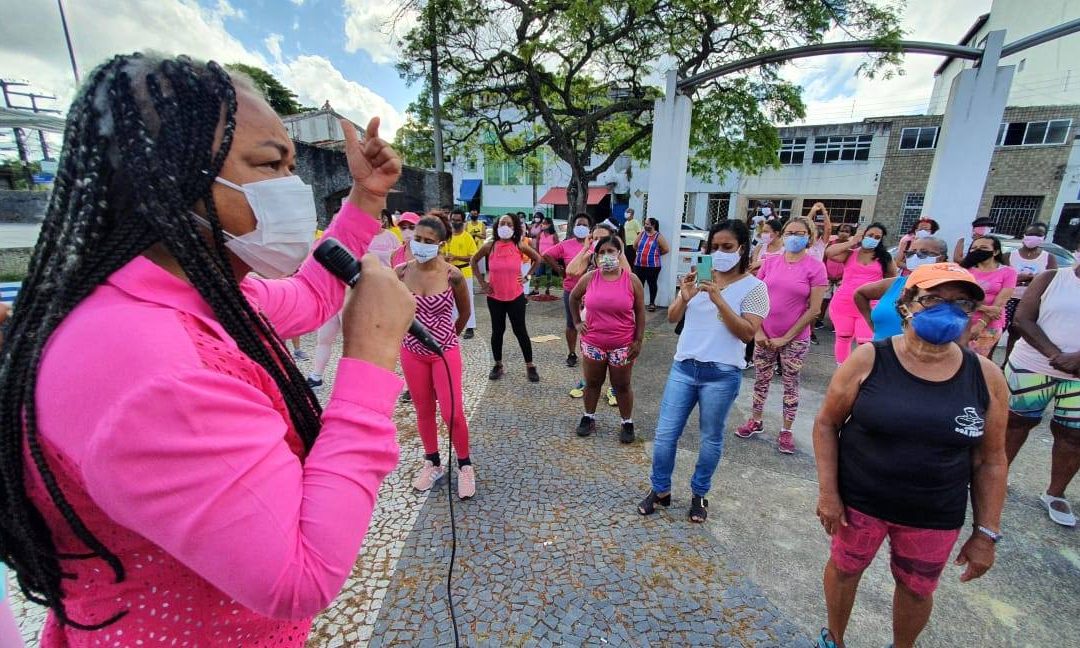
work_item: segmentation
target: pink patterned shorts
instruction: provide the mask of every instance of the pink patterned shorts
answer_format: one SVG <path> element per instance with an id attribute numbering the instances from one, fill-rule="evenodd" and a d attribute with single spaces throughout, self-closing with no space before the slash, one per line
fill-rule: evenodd
<path id="1" fill-rule="evenodd" d="M 616 367 L 622 367 L 629 366 L 633 361 L 629 359 L 630 346 L 622 347 L 612 350 L 605 350 L 582 341 L 580 343 L 583 356 L 591 360 L 599 362 L 606 362 L 609 366 Z"/>
<path id="2" fill-rule="evenodd" d="M 862 513 L 850 507 L 845 507 L 848 527 L 841 526 L 832 538 L 831 555 L 833 562 L 842 573 L 859 573 L 871 564 L 887 535 L 890 546 L 890 567 L 895 579 L 919 596 L 929 596 L 935 591 L 941 574 L 947 564 L 952 550 L 960 533 L 960 529 L 945 530 L 916 528 L 893 523 Z"/>

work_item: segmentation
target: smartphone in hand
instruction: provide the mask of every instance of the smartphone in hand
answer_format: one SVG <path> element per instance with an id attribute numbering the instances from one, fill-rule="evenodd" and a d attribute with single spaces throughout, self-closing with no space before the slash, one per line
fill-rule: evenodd
<path id="1" fill-rule="evenodd" d="M 712 280 L 712 256 L 708 254 L 699 254 L 697 259 L 696 268 L 696 277 L 699 284 L 703 282 Z"/>

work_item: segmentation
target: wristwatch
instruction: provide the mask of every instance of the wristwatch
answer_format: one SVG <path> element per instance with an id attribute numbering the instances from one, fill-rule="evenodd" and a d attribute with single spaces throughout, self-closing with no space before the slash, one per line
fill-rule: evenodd
<path id="1" fill-rule="evenodd" d="M 984 526 L 978 525 L 976 527 L 977 531 L 981 533 L 987 537 L 996 545 L 1004 536 Z"/>

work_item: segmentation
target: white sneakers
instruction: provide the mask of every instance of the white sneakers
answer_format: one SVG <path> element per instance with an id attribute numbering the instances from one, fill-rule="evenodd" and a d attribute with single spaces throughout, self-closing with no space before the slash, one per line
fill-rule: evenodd
<path id="1" fill-rule="evenodd" d="M 445 468 L 441 466 L 436 467 L 430 460 L 425 460 L 422 468 L 412 482 L 413 487 L 418 491 L 425 492 L 429 490 L 440 480 L 445 476 L 446 472 Z M 473 498 L 476 492 L 476 481 L 474 469 L 470 464 L 458 469 L 457 481 L 458 497 L 463 500 Z"/>

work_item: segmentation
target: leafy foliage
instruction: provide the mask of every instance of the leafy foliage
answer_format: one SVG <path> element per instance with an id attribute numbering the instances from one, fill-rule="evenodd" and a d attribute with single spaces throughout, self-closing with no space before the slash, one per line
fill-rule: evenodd
<path id="1" fill-rule="evenodd" d="M 682 78 L 764 52 L 824 41 L 825 36 L 842 33 L 853 39 L 874 39 L 889 45 L 901 38 L 898 6 L 858 0 L 406 0 L 401 11 L 418 11 L 420 18 L 403 40 L 400 73 L 410 82 L 429 79 L 432 59 L 437 59 L 447 133 L 447 148 L 488 146 L 516 159 L 546 148 L 569 165 L 572 174 L 568 193 L 576 209 L 584 206 L 585 188 L 625 153 L 639 159 L 648 158 L 654 99 L 660 95 L 661 73 L 671 67 Z M 702 176 L 719 175 L 730 169 L 752 172 L 777 163 L 776 121 L 789 122 L 805 115 L 799 89 L 780 78 L 777 64 L 706 82 L 691 91 L 694 103 L 691 171 Z M 896 49 L 869 58 L 863 73 L 890 73 L 900 57 Z"/>
<path id="2" fill-rule="evenodd" d="M 315 108 L 304 106 L 297 101 L 297 95 L 275 78 L 272 74 L 258 67 L 240 63 L 226 64 L 227 70 L 239 72 L 249 77 L 259 89 L 270 105 L 279 115 L 284 116 L 313 111 Z"/>

